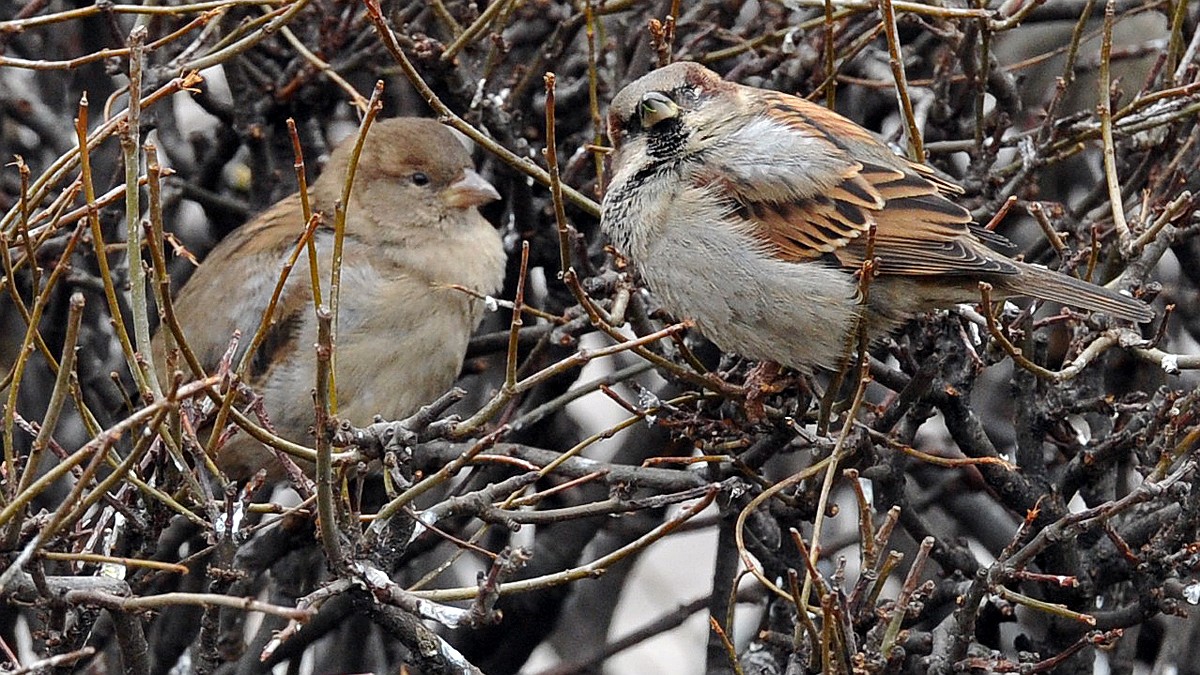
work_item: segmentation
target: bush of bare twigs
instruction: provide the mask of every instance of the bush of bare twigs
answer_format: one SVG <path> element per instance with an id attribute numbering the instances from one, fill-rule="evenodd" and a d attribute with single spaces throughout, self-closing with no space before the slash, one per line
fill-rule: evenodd
<path id="1" fill-rule="evenodd" d="M 1200 7 L 1183 0 L 917 2 L 838 0 L 647 2 L 616 0 L 461 1 L 223 0 L 122 5 L 0 0 L 0 261 L 0 447 L 0 668 L 5 672 L 259 672 L 287 662 L 287 672 L 601 672 L 740 672 L 745 673 L 1200 672 L 1197 565 L 1200 561 L 1200 391 L 1190 370 L 1200 366 L 1200 245 L 1195 195 L 1200 187 Z M 1154 303 L 1160 319 L 1136 333 L 1078 314 L 999 305 L 926 315 L 875 348 L 868 369 L 853 369 L 827 420 L 818 420 L 828 377 L 799 378 L 751 403 L 735 393 L 752 364 L 717 352 L 666 317 L 598 237 L 596 202 L 605 182 L 603 111 L 615 91 L 659 62 L 699 59 L 734 81 L 813 96 L 897 143 L 917 128 L 932 164 L 966 186 L 965 205 L 1019 244 L 1026 258 L 1134 291 Z M 170 420 L 213 379 L 159 395 L 129 376 L 159 318 L 153 294 L 178 285 L 212 245 L 253 214 L 295 190 L 292 119 L 308 170 L 376 104 L 384 115 L 434 115 L 478 140 L 478 159 L 505 199 L 486 211 L 511 246 L 503 303 L 473 342 L 462 388 L 412 420 L 327 429 L 344 489 L 305 500 L 228 482 L 195 468 L 202 449 Z M 666 594 L 635 618 L 614 619 L 618 599 L 683 531 L 706 535 L 667 575 L 707 588 L 699 597 Z M 396 480 L 372 498 L 358 463 L 381 456 Z M 616 660 L 645 641 L 682 656 L 668 668 L 644 651 Z M 705 633 L 668 633 L 694 615 L 708 617 Z M 318 501 L 338 517 L 317 520 Z M 561 176 L 562 202 L 548 187 Z"/>

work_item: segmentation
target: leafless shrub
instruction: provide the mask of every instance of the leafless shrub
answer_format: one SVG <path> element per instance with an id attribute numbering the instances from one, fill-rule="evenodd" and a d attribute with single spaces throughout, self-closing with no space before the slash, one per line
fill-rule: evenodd
<path id="1" fill-rule="evenodd" d="M 314 0 L 80 6 L 0 0 L 0 229 L 5 249 L 0 311 L 0 393 L 3 397 L 0 596 L 4 667 L 32 671 L 257 672 L 310 653 L 312 671 L 518 672 L 539 644 L 558 649 L 557 673 L 596 671 L 609 656 L 707 612 L 709 641 L 683 646 L 712 672 L 1090 672 L 1100 659 L 1115 673 L 1148 666 L 1198 673 L 1195 569 L 1200 538 L 1198 394 L 1200 263 L 1197 223 L 1200 11 L 1184 0 L 945 3 L 792 0 L 787 3 L 572 1 L 387 3 Z M 602 112 L 614 91 L 659 62 L 698 59 L 739 82 L 813 96 L 895 141 L 921 139 L 930 162 L 963 184 L 973 213 L 1019 243 L 1029 258 L 1154 299 L 1162 320 L 1139 333 L 1080 315 L 990 305 L 920 318 L 889 340 L 821 406 L 826 376 L 764 392 L 742 390 L 750 365 L 715 350 L 663 315 L 598 238 L 595 201 L 605 185 Z M 295 190 L 293 139 L 312 172 L 330 143 L 378 105 L 384 115 L 435 115 L 479 141 L 479 159 L 506 199 L 487 214 L 513 241 L 506 301 L 474 346 L 462 386 L 408 421 L 315 420 L 323 470 L 341 479 L 294 486 L 310 498 L 279 506 L 203 470 L 199 447 L 171 420 L 200 415 L 199 400 L 222 401 L 225 373 L 187 373 L 165 392 L 135 373 L 158 314 L 153 295 L 179 285 L 198 256 L 252 214 Z M 715 534 L 710 595 L 679 599 L 631 626 L 611 626 L 619 585 L 654 542 L 696 529 Z M 625 419 L 601 429 L 566 408 L 583 395 L 617 401 Z M 381 490 L 364 463 L 381 457 L 389 480 Z M 600 440 L 619 433 L 606 455 L 585 460 Z"/>

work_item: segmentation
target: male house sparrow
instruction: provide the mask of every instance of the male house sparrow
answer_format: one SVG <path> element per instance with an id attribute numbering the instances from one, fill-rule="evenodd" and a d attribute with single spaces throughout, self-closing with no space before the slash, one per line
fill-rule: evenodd
<path id="1" fill-rule="evenodd" d="M 614 98 L 608 115 L 609 134 L 614 147 L 612 179 L 602 205 L 602 229 L 634 264 L 670 314 L 693 320 L 700 331 L 724 349 L 804 370 L 837 367 L 851 352 L 861 319 L 870 337 L 881 335 L 917 313 L 979 298 L 978 281 L 988 281 L 1000 295 L 1025 295 L 1107 313 L 1133 321 L 1148 321 L 1154 314 L 1143 302 L 1047 269 L 1009 259 L 984 243 L 1003 238 L 974 226 L 968 212 L 954 201 L 961 188 L 937 176 L 930 168 L 895 155 L 874 135 L 841 115 L 797 97 L 723 81 L 717 74 L 695 63 L 681 62 L 656 70 L 628 85 Z M 854 272 L 862 268 L 872 224 L 878 276 L 871 281 L 863 304 Z"/>
<path id="2" fill-rule="evenodd" d="M 375 122 L 366 137 L 347 209 L 336 348 L 336 379 L 339 417 L 364 425 L 377 413 L 390 420 L 407 416 L 451 387 L 460 369 L 469 338 L 482 316 L 482 302 L 449 286 L 454 283 L 487 295 L 500 290 L 505 272 L 505 254 L 500 236 L 475 208 L 500 197 L 495 188 L 475 172 L 469 153 L 449 129 L 429 119 L 399 118 Z M 174 300 L 184 334 L 208 373 L 216 368 L 236 328 L 243 333 L 243 350 L 260 323 L 284 263 L 305 227 L 299 195 L 292 195 L 236 230 L 214 248 Z M 263 395 L 265 408 L 278 434 L 296 443 L 311 444 L 314 416 L 311 392 L 315 385 L 317 327 L 307 256 L 302 254 L 289 276 L 273 317 L 275 323 L 248 365 L 247 381 Z M 322 175 L 309 187 L 313 210 L 324 212 L 324 222 L 314 233 L 324 303 L 328 306 L 335 202 L 340 199 L 354 137 L 334 149 Z M 246 479 L 263 467 L 273 479 L 283 475 L 276 459 L 247 434 L 237 434 L 222 447 L 216 462 L 231 479 Z M 163 338 L 159 335 L 155 346 L 161 357 Z"/>

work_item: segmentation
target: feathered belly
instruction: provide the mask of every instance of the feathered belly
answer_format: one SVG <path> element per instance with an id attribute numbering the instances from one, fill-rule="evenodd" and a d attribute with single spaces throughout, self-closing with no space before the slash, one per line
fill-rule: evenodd
<path id="1" fill-rule="evenodd" d="M 801 370 L 836 367 L 847 351 L 857 320 L 856 287 L 852 276 L 816 263 L 800 265 L 771 259 L 727 228 L 695 227 L 677 237 L 662 237 L 641 269 L 645 281 L 669 312 L 678 318 L 693 320 L 702 333 L 726 350 L 752 358 L 771 360 Z"/>

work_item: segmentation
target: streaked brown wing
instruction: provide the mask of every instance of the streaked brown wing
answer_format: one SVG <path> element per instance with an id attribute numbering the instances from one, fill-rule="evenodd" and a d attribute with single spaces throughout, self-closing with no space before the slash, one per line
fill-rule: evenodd
<path id="1" fill-rule="evenodd" d="M 859 238 L 866 234 L 874 220 L 871 214 L 885 206 L 885 201 L 875 188 L 861 176 L 861 165 L 854 165 L 847 172 L 840 183 L 827 193 L 784 202 L 757 199 L 745 189 L 733 189 L 738 195 L 738 213 L 753 223 L 753 233 L 769 242 L 771 248 L 782 258 L 797 261 L 819 258 L 827 254 L 836 254 L 850 246 Z"/>
<path id="2" fill-rule="evenodd" d="M 304 224 L 296 201 L 298 196 L 282 201 L 231 233 L 211 251 L 174 300 L 185 334 L 197 334 L 196 345 L 205 349 L 197 354 L 205 368 L 211 372 L 224 352 L 224 347 L 235 330 L 241 331 L 241 348 L 248 346 L 258 328 L 275 286 L 278 273 L 296 245 Z M 263 340 L 252 359 L 248 376 L 251 385 L 266 381 L 271 364 L 286 360 L 283 353 L 300 349 L 295 340 L 296 327 L 303 311 L 312 311 L 311 288 L 306 256 L 300 256 L 276 305 L 274 315 Z M 244 283 L 232 294 L 220 296 L 221 278 L 260 279 L 260 283 Z M 264 268 L 277 272 L 263 277 L 257 273 Z M 156 343 L 162 343 L 161 335 L 156 337 Z"/>
<path id="3" fill-rule="evenodd" d="M 961 193 L 960 187 L 937 176 L 931 168 L 895 156 L 877 138 L 843 117 L 830 114 L 807 101 L 782 94 L 769 96 L 768 115 L 816 142 L 827 142 L 835 153 L 847 141 L 870 144 L 870 160 L 849 165 L 833 188 L 805 198 L 781 201 L 773 194 L 756 193 L 753 185 L 732 185 L 738 213 L 753 221 L 751 231 L 782 259 L 800 262 L 832 255 L 845 267 L 860 267 L 867 250 L 867 231 L 875 225 L 874 254 L 880 261 L 879 273 L 903 275 L 977 274 L 993 275 L 1017 274 L 1017 266 L 991 255 L 973 231 L 970 213 L 948 197 Z"/>

